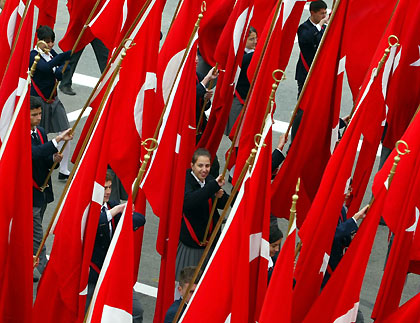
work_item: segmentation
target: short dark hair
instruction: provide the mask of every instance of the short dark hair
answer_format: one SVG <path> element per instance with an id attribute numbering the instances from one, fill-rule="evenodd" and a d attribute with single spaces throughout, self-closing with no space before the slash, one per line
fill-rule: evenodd
<path id="1" fill-rule="evenodd" d="M 257 30 L 252 26 L 251 27 L 250 25 L 249 30 L 248 36 L 253 32 L 257 34 Z"/>
<path id="2" fill-rule="evenodd" d="M 196 266 L 191 266 L 187 267 L 184 267 L 181 271 L 179 275 L 179 284 L 182 288 L 183 287 L 190 282 L 194 275 L 195 269 L 196 271 Z M 201 274 L 201 271 L 200 271 L 195 281 L 195 284 L 198 284 Z"/>
<path id="3" fill-rule="evenodd" d="M 203 148 L 198 148 L 194 153 L 192 157 L 192 164 L 196 164 L 195 163 L 201 155 L 202 156 L 207 156 L 211 161 L 211 155 L 209 151 L 207 149 Z"/>
<path id="4" fill-rule="evenodd" d="M 30 110 L 32 110 L 42 107 L 42 102 L 40 98 L 35 96 L 30 96 Z"/>
<path id="5" fill-rule="evenodd" d="M 317 12 L 322 9 L 327 9 L 327 5 L 324 0 L 320 0 L 318 1 L 314 1 L 310 3 L 309 10 L 311 12 Z"/>
<path id="6" fill-rule="evenodd" d="M 275 242 L 283 238 L 283 234 L 281 230 L 277 227 L 279 226 L 275 224 L 271 225 L 270 224 L 269 242 L 270 244 Z"/>
<path id="7" fill-rule="evenodd" d="M 36 31 L 37 34 L 37 38 L 40 40 L 44 40 L 49 39 L 54 42 L 55 40 L 55 34 L 51 27 L 50 27 L 46 25 L 40 25 Z"/>
<path id="8" fill-rule="evenodd" d="M 106 173 L 106 177 L 105 182 L 110 181 L 112 182 L 114 177 L 114 175 L 111 170 L 108 169 Z"/>

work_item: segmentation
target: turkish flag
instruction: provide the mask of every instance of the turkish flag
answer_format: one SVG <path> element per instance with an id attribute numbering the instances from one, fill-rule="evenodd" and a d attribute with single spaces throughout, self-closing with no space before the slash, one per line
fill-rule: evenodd
<path id="1" fill-rule="evenodd" d="M 252 18 L 251 23 L 250 25 L 256 29 L 257 33 L 257 35 L 262 35 L 265 26 L 267 22 L 267 17 L 269 17 L 273 9 L 276 6 L 277 2 L 276 0 L 254 0 L 254 14 Z"/>
<path id="2" fill-rule="evenodd" d="M 420 293 L 419 293 L 412 298 L 403 305 L 389 316 L 383 320 L 378 319 L 376 322 L 381 323 L 408 322 L 417 322 L 420 315 Z"/>
<path id="3" fill-rule="evenodd" d="M 215 58 L 215 54 L 219 39 L 220 39 L 222 34 L 229 25 L 228 20 L 231 15 L 235 5 L 235 1 L 231 0 L 220 0 L 208 7 L 202 20 L 200 23 L 198 43 L 199 51 L 205 62 L 213 66 L 218 63 Z M 227 46 L 226 42 L 223 46 Z"/>
<path id="4" fill-rule="evenodd" d="M 68 182 L 68 189 L 56 214 L 54 233 L 55 237 L 49 261 L 44 272 L 38 287 L 38 291 L 34 306 L 34 322 L 82 322 L 84 317 L 88 277 L 88 272 L 98 225 L 101 208 L 103 204 L 104 192 L 104 185 L 107 166 L 107 145 L 109 132 L 106 125 L 109 110 L 105 108 L 101 113 L 89 141 L 77 167 L 73 170 Z"/>
<path id="5" fill-rule="evenodd" d="M 30 6 L 17 43 L 11 62 L 15 68 L 11 68 L 7 71 L 0 89 L 0 99 L 6 99 L 5 93 L 9 93 L 10 88 L 14 88 L 9 98 L 7 106 L 0 105 L 3 109 L 0 121 L 1 140 L 0 155 L 0 177 L 7 185 L 7 189 L 3 189 L 0 198 L 3 208 L 0 224 L 0 274 L 2 278 L 0 284 L 0 316 L 4 322 L 28 322 L 32 321 L 33 254 L 32 192 L 32 162 L 29 111 L 29 90 L 30 78 L 27 65 L 21 62 L 28 62 L 31 43 L 33 16 L 33 6 Z M 6 111 L 11 115 L 4 117 Z"/>
<path id="6" fill-rule="evenodd" d="M 225 130 L 232 104 L 234 92 L 239 75 L 240 67 L 244 53 L 244 50 L 248 33 L 249 22 L 252 16 L 252 0 L 241 0 L 236 3 L 220 38 L 214 55 L 215 59 L 220 65 L 220 72 L 212 106 L 208 122 L 199 142 L 197 147 L 204 147 L 209 150 L 213 158 L 216 154 Z"/>
<path id="7" fill-rule="evenodd" d="M 9 0 L 5 4 L 0 16 L 0 30 L 2 31 L 0 34 L 0 83 L 4 76 L 5 70 L 11 54 L 13 43 L 17 41 L 16 36 L 17 31 L 21 21 L 21 18 L 24 12 L 25 6 L 25 1 Z"/>
<path id="8" fill-rule="evenodd" d="M 82 1 L 72 0 L 68 0 L 67 5 L 70 16 L 70 20 L 68 24 L 66 32 L 62 39 L 59 42 L 59 46 L 63 51 L 67 51 L 72 50 L 75 43 L 78 37 L 81 32 L 86 21 L 94 7 L 96 3 L 96 0 L 88 0 Z M 89 29 L 87 28 L 84 33 L 77 46 L 75 52 L 79 51 L 92 41 L 95 37 Z M 105 0 L 101 0 L 94 13 L 94 17 L 98 13 L 104 4 Z"/>
<path id="9" fill-rule="evenodd" d="M 187 169 L 193 153 L 195 140 L 195 103 L 196 97 L 195 84 L 196 80 L 195 67 L 195 62 L 197 47 L 197 33 L 187 53 L 186 59 L 175 79 L 171 93 L 169 97 L 157 138 L 158 145 L 149 162 L 149 167 L 143 178 L 141 186 L 154 212 L 160 218 L 156 249 L 162 255 L 161 262 L 157 302 L 155 311 L 154 322 L 162 322 L 167 310 L 173 302 L 175 283 L 175 264 L 181 221 L 186 168 Z M 158 78 L 158 84 L 163 80 Z"/>
<path id="10" fill-rule="evenodd" d="M 58 0 L 35 0 L 34 3 L 38 8 L 38 17 L 37 26 L 46 25 L 54 29 L 56 19 Z"/>
<path id="11" fill-rule="evenodd" d="M 104 4 L 100 11 L 92 20 L 89 24 L 89 28 L 95 37 L 103 41 L 106 47 L 110 49 L 115 48 L 120 44 L 129 28 L 142 9 L 151 8 L 150 3 L 154 3 L 155 1 L 140 0 L 142 1 L 134 0 L 107 0 Z M 147 12 L 143 17 L 147 17 Z M 154 32 L 154 33 L 159 32 L 160 29 Z M 144 45 L 143 49 L 147 49 Z"/>
<path id="12" fill-rule="evenodd" d="M 258 148 L 253 168 L 246 173 L 234 205 L 221 235 L 200 281 L 191 300 L 180 322 L 256 322 L 259 315 L 267 284 L 268 259 L 269 255 L 269 217 L 270 207 L 268 199 L 261 199 L 260 196 L 266 196 L 270 190 L 271 172 L 271 117 L 268 116 L 262 136 L 261 143 L 267 144 Z M 210 301 L 218 298 L 218 307 L 208 306 Z M 234 245 L 242 246 L 238 250 Z"/>

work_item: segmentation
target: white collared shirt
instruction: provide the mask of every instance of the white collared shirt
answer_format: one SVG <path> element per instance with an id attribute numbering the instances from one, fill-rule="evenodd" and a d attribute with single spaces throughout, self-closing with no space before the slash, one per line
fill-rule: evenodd
<path id="1" fill-rule="evenodd" d="M 205 185 L 205 181 L 200 181 L 196 176 L 192 170 L 191 173 L 195 179 L 196 179 L 202 189 Z"/>

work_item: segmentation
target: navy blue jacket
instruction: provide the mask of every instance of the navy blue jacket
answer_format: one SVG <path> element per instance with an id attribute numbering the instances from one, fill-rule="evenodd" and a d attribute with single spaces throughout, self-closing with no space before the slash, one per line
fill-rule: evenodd
<path id="1" fill-rule="evenodd" d="M 51 179 L 49 179 L 48 184 L 49 186 L 42 192 L 34 186 L 41 187 L 43 184 L 54 162 L 53 159 L 53 154 L 59 152 L 52 142 L 53 141 L 48 141 L 45 131 L 42 127 L 37 127 L 41 135 L 44 145 L 40 139 L 38 143 L 31 137 L 32 151 L 32 162 L 33 182 L 34 180 L 33 189 L 33 206 L 41 207 L 48 203 L 52 202 L 54 200 Z M 39 133 L 37 132 L 37 133 L 39 137 Z"/>
<path id="2" fill-rule="evenodd" d="M 300 50 L 308 67 L 310 67 L 314 58 L 324 32 L 324 28 L 323 27 L 320 32 L 309 19 L 303 23 L 299 26 L 297 34 L 298 36 L 298 41 Z M 300 56 L 297 64 L 296 69 L 295 79 L 299 82 L 304 82 L 306 78 L 308 73 L 306 69 L 302 60 L 301 56 Z"/>

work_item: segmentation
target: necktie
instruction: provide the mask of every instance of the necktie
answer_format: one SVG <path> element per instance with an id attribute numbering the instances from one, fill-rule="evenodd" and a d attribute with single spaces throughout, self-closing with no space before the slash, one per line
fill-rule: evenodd
<path id="1" fill-rule="evenodd" d="M 32 131 L 32 135 L 31 133 L 33 139 L 36 144 L 39 144 L 39 138 L 37 133 L 35 132 L 37 131 Z"/>

